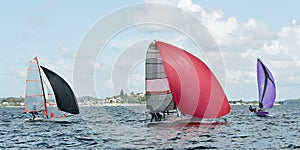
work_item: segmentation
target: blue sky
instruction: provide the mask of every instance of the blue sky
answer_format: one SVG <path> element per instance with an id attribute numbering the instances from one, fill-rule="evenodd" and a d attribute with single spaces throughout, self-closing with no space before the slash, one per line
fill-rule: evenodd
<path id="1" fill-rule="evenodd" d="M 256 57 L 261 57 L 274 73 L 277 83 L 277 99 L 295 98 L 300 96 L 298 92 L 300 81 L 299 75 L 300 71 L 300 31 L 298 1 L 290 1 L 290 3 L 283 1 L 260 1 L 256 0 L 249 2 L 241 1 L 191 0 L 158 1 L 154 0 L 140 1 L 120 1 L 116 2 L 106 1 L 90 1 L 86 2 L 62 0 L 47 0 L 42 1 L 2 1 L 0 18 L 2 21 L 0 31 L 1 66 L 2 70 L 0 74 L 0 97 L 15 96 L 24 96 L 26 69 L 30 59 L 37 55 L 42 64 L 53 70 L 62 76 L 73 86 L 73 67 L 77 50 L 88 31 L 103 18 L 121 8 L 139 3 L 150 2 L 158 2 L 176 7 L 192 14 L 202 21 L 208 29 L 218 45 L 223 56 L 226 76 L 224 87 L 229 99 L 243 99 L 250 100 L 257 99 L 256 70 Z M 127 48 L 135 47 L 134 43 L 140 40 L 158 38 L 168 42 L 176 43 L 174 45 L 187 49 L 198 57 L 205 60 L 205 56 L 200 52 L 186 39 L 179 33 L 169 29 L 161 29 L 150 25 L 139 27 L 134 27 L 117 34 L 107 45 L 103 52 L 93 64 L 95 68 L 95 74 L 96 96 L 102 98 L 118 93 L 119 88 L 114 89 L 112 74 L 119 58 Z M 144 89 L 143 68 L 143 61 L 136 62 L 135 67 L 131 69 L 129 76 L 128 90 L 142 93 Z M 180 21 L 180 19 L 170 15 L 173 22 Z M 78 91 L 75 87 L 75 93 L 85 93 Z"/>

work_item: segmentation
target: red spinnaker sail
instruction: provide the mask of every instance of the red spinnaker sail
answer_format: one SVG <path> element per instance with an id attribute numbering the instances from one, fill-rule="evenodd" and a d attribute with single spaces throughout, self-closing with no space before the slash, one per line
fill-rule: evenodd
<path id="1" fill-rule="evenodd" d="M 196 57 L 182 49 L 163 42 L 157 41 L 156 44 L 158 48 L 163 61 L 164 66 L 174 100 L 177 106 L 182 112 L 198 118 L 219 118 L 229 113 L 230 111 L 230 106 L 228 102 L 227 98 L 220 84 L 210 69 L 200 60 Z"/>

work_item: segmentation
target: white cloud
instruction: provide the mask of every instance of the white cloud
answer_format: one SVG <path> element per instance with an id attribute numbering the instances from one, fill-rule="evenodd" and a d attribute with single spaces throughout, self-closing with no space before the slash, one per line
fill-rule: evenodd
<path id="1" fill-rule="evenodd" d="M 61 41 L 59 45 L 59 48 L 60 52 L 64 55 L 62 56 L 66 56 L 70 58 L 74 58 L 75 54 L 75 50 L 72 49 L 67 46 L 64 41 Z"/>
<path id="2" fill-rule="evenodd" d="M 25 69 L 21 71 L 18 71 L 17 73 L 19 77 L 24 77 L 25 79 L 27 75 L 27 71 Z"/>
<path id="3" fill-rule="evenodd" d="M 93 65 L 93 68 L 98 69 L 100 68 L 100 63 L 99 63 L 96 61 L 92 59 L 89 61 L 89 62 L 92 67 Z"/>
<path id="4" fill-rule="evenodd" d="M 277 35 L 271 32 L 267 25 L 265 23 L 258 21 L 253 18 L 249 18 L 246 22 L 241 22 L 235 17 L 224 18 L 222 10 L 214 10 L 216 11 L 201 13 L 199 17 L 203 22 L 203 23 L 208 29 L 220 48 L 224 58 L 226 73 L 226 90 L 236 94 L 230 95 L 232 100 L 238 98 L 238 94 L 249 99 L 252 99 L 256 97 L 256 58 L 261 58 L 269 68 L 274 75 L 277 85 L 281 86 L 284 85 L 289 85 L 285 87 L 278 88 L 278 92 L 281 97 L 289 97 L 289 95 L 283 94 L 281 92 L 294 86 L 295 84 L 300 82 L 299 78 L 297 76 L 300 72 L 298 71 L 300 66 L 300 27 L 297 21 L 293 20 L 290 26 L 284 27 L 282 29 Z M 237 88 L 240 91 L 251 91 L 251 93 L 247 92 L 243 94 L 236 92 Z M 296 95 L 297 98 L 297 93 L 290 93 L 290 95 Z M 282 71 L 283 67 L 285 71 Z"/>
<path id="5" fill-rule="evenodd" d="M 31 15 L 33 16 L 30 16 L 29 21 L 30 24 L 38 27 L 41 27 L 45 25 L 45 22 L 43 18 L 39 16 L 35 15 Z"/>
<path id="6" fill-rule="evenodd" d="M 261 58 L 263 62 L 267 65 L 273 74 L 277 83 L 280 85 L 291 85 L 296 83 L 300 68 L 300 27 L 297 20 L 293 20 L 289 26 L 283 27 L 279 33 L 272 33 L 268 26 L 262 21 L 251 18 L 245 21 L 240 21 L 238 17 L 232 16 L 225 18 L 222 10 L 218 9 L 212 11 L 208 11 L 204 9 L 199 5 L 189 0 L 185 0 L 169 1 L 165 0 L 161 1 L 155 0 L 146 0 L 149 2 L 161 3 L 171 5 L 182 9 L 188 13 L 191 13 L 199 19 L 204 26 L 206 26 L 212 36 L 218 45 L 222 54 L 226 72 L 225 80 L 226 90 L 230 91 L 235 94 L 230 96 L 231 99 L 241 98 L 237 96 L 245 97 L 248 99 L 253 99 L 257 97 L 256 64 L 256 59 Z M 150 19 L 159 16 L 163 18 L 168 18 L 163 22 L 173 24 L 183 24 L 182 20 L 167 10 L 163 13 L 148 9 L 144 9 L 135 13 L 131 19 L 139 20 L 146 17 Z M 174 43 L 174 45 L 184 48 L 188 47 L 185 41 L 187 41 L 186 37 L 176 34 L 168 34 L 171 36 L 160 38 L 163 40 Z M 140 71 L 136 75 L 132 75 L 132 81 L 130 84 L 131 88 L 134 88 L 141 84 L 134 78 L 141 79 L 144 75 Z M 142 27 L 148 31 L 147 34 L 157 32 L 161 33 L 162 28 L 155 28 L 154 25 L 146 25 Z M 196 54 L 205 62 L 206 57 L 197 51 Z M 124 43 L 116 44 L 113 46 L 121 47 L 125 47 Z M 107 87 L 113 83 L 107 82 Z M 111 54 L 109 58 L 115 59 Z M 211 63 L 218 63 L 219 60 L 214 62 L 208 62 Z M 91 62 L 92 66 L 95 62 Z M 281 71 L 283 67 L 285 71 Z"/>
<path id="7" fill-rule="evenodd" d="M 232 84 L 249 83 L 254 83 L 252 82 L 256 80 L 256 71 L 252 70 L 241 70 L 235 69 L 237 70 L 230 70 L 226 71 L 226 79 L 228 83 Z"/>
<path id="8" fill-rule="evenodd" d="M 142 72 L 131 74 L 130 73 L 129 80 L 129 88 L 128 86 L 129 90 L 128 88 L 129 91 L 141 92 L 141 89 L 142 91 L 145 87 L 144 86 L 145 77 L 143 71 L 140 71 Z"/>
<path id="9" fill-rule="evenodd" d="M 49 60 L 43 57 L 38 57 L 39 63 L 41 65 L 46 67 L 50 69 L 58 69 L 58 67 L 57 66 L 53 64 L 53 62 L 50 63 L 50 61 L 47 61 Z"/>
<path id="10" fill-rule="evenodd" d="M 258 56 L 259 52 L 259 50 L 249 49 L 245 52 L 243 52 L 241 53 L 241 57 L 245 58 L 248 57 L 254 57 Z"/>
<path id="11" fill-rule="evenodd" d="M 177 6 L 182 9 L 186 11 L 194 12 L 198 12 L 203 10 L 200 5 L 194 4 L 193 4 L 192 0 L 180 0 Z"/>
<path id="12" fill-rule="evenodd" d="M 275 35 L 271 32 L 267 25 L 263 22 L 255 20 L 254 18 L 250 18 L 245 22 L 238 21 L 237 17 L 231 16 L 233 17 L 224 18 L 223 12 L 219 9 L 211 11 L 207 11 L 203 9 L 200 5 L 194 3 L 190 0 L 177 0 L 172 3 L 173 7 L 175 2 L 175 6 L 184 10 L 185 11 L 192 13 L 200 20 L 204 26 L 206 26 L 212 36 L 217 43 L 219 47 L 229 50 L 234 50 L 242 48 L 245 50 L 248 48 L 256 49 L 261 48 L 261 44 L 262 44 L 267 40 L 273 39 Z M 182 20 L 175 16 L 171 13 L 156 13 L 152 11 L 145 10 L 149 14 L 142 16 L 146 17 L 166 15 L 169 17 L 163 17 L 170 19 L 165 22 L 170 22 L 180 24 Z M 167 1 L 162 1 L 162 4 L 171 4 Z M 152 0 L 147 2 L 153 2 Z M 153 0 L 157 3 L 158 1 Z"/>
<path id="13" fill-rule="evenodd" d="M 283 45 L 280 44 L 280 42 L 275 40 L 276 41 L 271 41 L 271 43 L 267 44 L 266 42 L 263 46 L 263 50 L 270 55 L 274 55 L 279 54 L 281 50 L 285 50 L 284 49 Z"/>
<path id="14" fill-rule="evenodd" d="M 220 13 L 219 12 L 218 20 L 213 17 L 208 16 L 204 23 L 203 23 L 208 29 L 220 47 L 229 48 L 242 48 L 240 47 L 258 48 L 252 46 L 257 46 L 267 40 L 271 39 L 273 36 L 272 34 L 265 24 L 261 22 L 257 22 L 256 20 L 251 18 L 246 22 L 240 22 L 234 17 L 229 17 L 226 21 Z"/>
<path id="15" fill-rule="evenodd" d="M 177 0 L 145 0 L 145 2 L 150 3 L 156 3 L 165 4 L 169 5 L 176 6 L 178 2 Z"/>
<path id="16" fill-rule="evenodd" d="M 23 42 L 32 42 L 37 41 L 38 37 L 36 34 L 29 32 L 25 32 L 21 34 L 19 38 L 20 41 Z"/>
<path id="17" fill-rule="evenodd" d="M 62 48 L 61 46 L 61 50 L 64 54 L 68 54 L 70 52 L 69 48 L 68 48 L 64 46 Z"/>
<path id="18" fill-rule="evenodd" d="M 300 79 L 300 76 L 289 76 L 288 79 L 290 82 L 294 82 L 299 83 Z"/>
<path id="19" fill-rule="evenodd" d="M 240 83 L 241 82 L 240 79 L 242 76 L 242 71 L 240 70 L 230 70 L 226 72 L 227 76 L 226 76 L 228 81 L 231 83 Z"/>
<path id="20" fill-rule="evenodd" d="M 295 64 L 299 64 L 296 62 L 300 60 L 300 50 L 299 52 L 300 46 L 300 25 L 296 20 L 292 20 L 291 24 L 292 25 L 283 27 L 279 34 L 278 35 L 278 39 L 277 37 L 276 42 L 280 43 L 282 45 L 283 49 L 284 52 L 295 60 Z"/>

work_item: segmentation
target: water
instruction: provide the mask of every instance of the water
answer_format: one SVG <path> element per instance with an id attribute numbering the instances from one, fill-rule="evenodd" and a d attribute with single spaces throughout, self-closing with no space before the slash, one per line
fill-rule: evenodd
<path id="1" fill-rule="evenodd" d="M 248 106 L 241 105 L 239 106 L 232 106 L 232 110 L 230 114 L 225 117 L 228 122 L 195 124 L 173 124 L 169 123 L 159 124 L 148 124 L 150 117 L 143 113 L 145 110 L 145 106 L 114 106 L 92 107 L 81 107 L 81 114 L 72 118 L 72 123 L 36 122 L 24 122 L 25 115 L 22 108 L 0 108 L 0 128 L 0 149 L 9 148 L 26 148 L 30 149 L 53 148 L 80 149 L 191 149 L 195 148 L 212 149 L 239 149 L 243 148 L 250 149 L 262 149 L 266 148 L 275 149 L 289 149 L 300 148 L 300 123 L 300 115 L 299 106 L 295 105 L 286 105 L 276 106 L 270 112 L 274 117 L 264 118 L 252 116 L 248 110 Z"/>

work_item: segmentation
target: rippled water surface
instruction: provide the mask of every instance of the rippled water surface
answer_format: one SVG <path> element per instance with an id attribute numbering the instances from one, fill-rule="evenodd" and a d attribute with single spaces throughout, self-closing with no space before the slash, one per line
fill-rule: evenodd
<path id="1" fill-rule="evenodd" d="M 300 114 L 299 105 L 286 105 L 276 106 L 269 112 L 274 117 L 262 118 L 251 115 L 246 104 L 238 106 L 233 106 L 230 114 L 226 116 L 226 122 L 188 124 L 170 123 L 148 124 L 150 117 L 145 114 L 145 106 L 114 106 L 92 107 L 84 107 L 80 108 L 81 114 L 72 118 L 72 123 L 34 122 L 24 122 L 25 115 L 22 108 L 0 108 L 0 149 L 7 148 L 26 148 L 30 149 L 49 148 L 84 149 L 88 148 L 93 149 L 191 149 L 195 148 L 212 149 L 237 149 L 246 148 L 248 149 L 257 148 L 261 149 L 266 148 L 287 149 L 300 148 Z"/>

